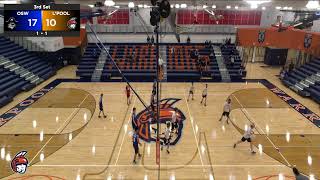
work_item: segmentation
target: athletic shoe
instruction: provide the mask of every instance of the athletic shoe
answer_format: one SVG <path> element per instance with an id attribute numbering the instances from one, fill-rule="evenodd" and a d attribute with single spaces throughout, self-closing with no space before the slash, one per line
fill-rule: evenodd
<path id="1" fill-rule="evenodd" d="M 169 150 L 167 150 L 167 153 L 170 154 Z"/>
<path id="2" fill-rule="evenodd" d="M 256 152 L 254 151 L 250 152 L 253 154 L 256 154 Z"/>
<path id="3" fill-rule="evenodd" d="M 101 118 L 101 116 L 98 116 L 98 118 Z"/>
<path id="4" fill-rule="evenodd" d="M 104 116 L 105 119 L 107 116 Z"/>
<path id="5" fill-rule="evenodd" d="M 137 161 L 133 160 L 133 164 L 136 164 L 136 162 Z"/>
<path id="6" fill-rule="evenodd" d="M 236 144 L 235 145 L 234 143 L 233 148 L 236 148 Z"/>

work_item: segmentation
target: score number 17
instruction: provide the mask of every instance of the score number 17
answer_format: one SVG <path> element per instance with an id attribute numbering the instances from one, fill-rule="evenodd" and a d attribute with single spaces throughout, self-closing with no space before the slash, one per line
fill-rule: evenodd
<path id="1" fill-rule="evenodd" d="M 46 25 L 48 26 L 52 26 L 52 27 L 56 26 L 56 20 L 54 19 L 46 19 Z M 37 20 L 38 19 L 28 19 L 29 25 L 30 27 L 34 26 L 32 27 L 36 26 Z"/>

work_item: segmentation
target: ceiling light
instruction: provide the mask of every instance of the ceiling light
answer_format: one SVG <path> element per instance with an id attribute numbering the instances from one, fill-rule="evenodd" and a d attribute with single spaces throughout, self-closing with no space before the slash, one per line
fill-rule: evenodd
<path id="1" fill-rule="evenodd" d="M 145 8 L 148 8 L 149 6 L 145 4 L 144 5 L 143 7 Z"/>
<path id="2" fill-rule="evenodd" d="M 282 9 L 287 10 L 289 8 L 286 6 Z"/>
<path id="3" fill-rule="evenodd" d="M 310 174 L 310 180 L 315 180 L 315 176 L 312 174 Z"/>
<path id="4" fill-rule="evenodd" d="M 266 10 L 266 7 L 262 7 L 262 10 Z"/>
<path id="5" fill-rule="evenodd" d="M 169 6 L 172 8 L 174 8 L 174 5 L 172 4 Z"/>
<path id="6" fill-rule="evenodd" d="M 120 7 L 118 4 L 117 6 L 113 6 L 113 7 L 117 8 L 121 8 Z"/>
<path id="7" fill-rule="evenodd" d="M 106 0 L 104 4 L 107 6 L 114 6 L 115 4 L 116 3 L 112 0 Z"/>
<path id="8" fill-rule="evenodd" d="M 134 6 L 134 2 L 129 2 L 128 5 L 129 8 L 134 8 L 135 4 Z"/>
<path id="9" fill-rule="evenodd" d="M 236 6 L 235 5 L 235 9 L 238 9 L 240 7 Z"/>
<path id="10" fill-rule="evenodd" d="M 212 8 L 215 9 L 216 7 L 216 5 L 212 5 Z"/>
<path id="11" fill-rule="evenodd" d="M 276 9 L 279 10 L 283 7 L 277 6 Z"/>
<path id="12" fill-rule="evenodd" d="M 294 8 L 292 7 L 288 7 L 288 10 L 292 10 Z"/>
<path id="13" fill-rule="evenodd" d="M 229 5 L 225 7 L 228 9 L 230 9 L 232 7 Z"/>
<path id="14" fill-rule="evenodd" d="M 183 8 L 187 8 L 187 4 L 181 4 L 180 7 Z"/>
<path id="15" fill-rule="evenodd" d="M 0 4 L 17 4 L 17 1 L 15 0 L 3 0 L 5 1 L 0 1 Z"/>
<path id="16" fill-rule="evenodd" d="M 319 7 L 319 1 L 317 0 L 309 0 L 306 6 L 308 9 L 315 9 Z"/>
<path id="17" fill-rule="evenodd" d="M 264 3 L 267 3 L 271 1 L 272 0 L 246 0 L 247 3 L 250 4 L 251 9 L 255 9 L 259 7 L 257 6 Z"/>
<path id="18" fill-rule="evenodd" d="M 203 5 L 203 9 L 206 9 L 208 6 L 207 5 Z"/>
<path id="19" fill-rule="evenodd" d="M 91 4 L 87 5 L 91 8 L 93 8 L 95 6 Z"/>
<path id="20" fill-rule="evenodd" d="M 250 8 L 253 9 L 257 9 L 258 8 L 258 4 L 251 4 Z"/>
<path id="21" fill-rule="evenodd" d="M 180 8 L 180 5 L 179 4 L 175 4 L 175 8 L 178 8 L 176 9 Z"/>
<path id="22" fill-rule="evenodd" d="M 138 5 L 139 8 L 143 8 L 143 5 L 141 4 Z"/>

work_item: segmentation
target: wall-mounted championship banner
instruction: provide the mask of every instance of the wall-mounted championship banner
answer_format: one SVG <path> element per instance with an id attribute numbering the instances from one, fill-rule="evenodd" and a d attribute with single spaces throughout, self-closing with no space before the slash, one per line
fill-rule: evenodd
<path id="1" fill-rule="evenodd" d="M 309 48 L 311 46 L 312 42 L 312 34 L 306 34 L 304 40 L 304 46 L 305 48 Z"/>
<path id="2" fill-rule="evenodd" d="M 265 35 L 266 31 L 264 30 L 260 30 L 258 34 L 258 41 L 259 43 L 263 43 L 265 40 Z"/>

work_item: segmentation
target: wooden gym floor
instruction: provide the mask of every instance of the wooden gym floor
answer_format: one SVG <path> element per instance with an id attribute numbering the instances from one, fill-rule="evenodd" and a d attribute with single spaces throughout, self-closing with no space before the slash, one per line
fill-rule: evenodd
<path id="1" fill-rule="evenodd" d="M 277 179 L 281 178 L 292 179 L 292 170 L 288 166 L 296 165 L 303 172 L 308 175 L 312 174 L 319 179 L 320 157 L 320 129 L 306 119 L 261 84 L 257 83 L 209 83 L 207 107 L 200 105 L 201 92 L 204 87 L 204 83 L 195 83 L 196 91 L 195 100 L 187 102 L 186 98 L 190 84 L 182 83 L 162 83 L 161 98 L 181 98 L 174 106 L 182 111 L 186 117 L 180 141 L 174 146 L 170 147 L 170 154 L 161 151 L 160 179 L 226 179 L 230 180 L 243 179 Z M 0 178 L 5 179 L 131 179 L 158 179 L 158 170 L 156 164 L 156 155 L 155 143 L 142 143 L 140 149 L 143 155 L 136 165 L 132 165 L 133 155 L 131 137 L 132 131 L 130 119 L 132 107 L 136 107 L 138 113 L 144 109 L 136 97 L 132 98 L 130 106 L 127 106 L 124 91 L 125 83 L 61 83 L 54 89 L 0 128 L 0 148 L 5 147 L 5 155 L 14 156 L 17 151 L 24 150 L 28 151 L 27 157 L 31 165 L 25 175 L 13 174 L 6 159 L 0 159 Z M 270 73 L 277 70 L 265 68 L 261 70 L 249 71 L 248 78 L 268 75 L 266 78 L 315 112 L 319 113 L 317 105 L 311 101 L 303 99 L 283 87 Z M 254 143 L 257 155 L 250 155 L 249 144 L 245 143 L 233 148 L 233 143 L 241 138 L 243 130 L 253 121 L 256 125 L 256 135 Z M 145 102 L 150 102 L 151 83 L 131 83 Z M 223 104 L 229 96 L 232 100 L 231 124 L 218 121 L 222 112 Z M 97 104 L 100 93 L 104 93 L 104 102 L 107 118 L 98 118 Z M 29 94 L 22 94 L 17 97 L 16 104 Z M 1 114 L 15 104 L 11 104 L 0 110 Z M 65 72 L 61 72 L 59 77 L 65 77 Z M 258 64 L 249 64 L 248 69 Z"/>

